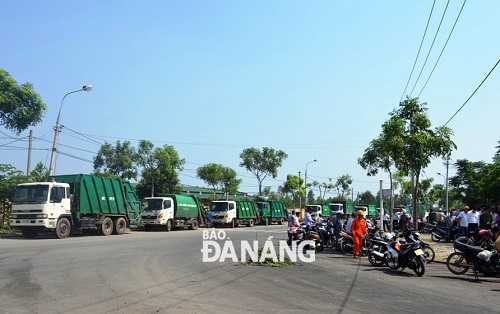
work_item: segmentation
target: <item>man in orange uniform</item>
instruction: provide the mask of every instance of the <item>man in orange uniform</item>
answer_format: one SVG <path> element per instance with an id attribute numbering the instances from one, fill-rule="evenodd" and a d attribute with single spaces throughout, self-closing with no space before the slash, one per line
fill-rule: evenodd
<path id="1" fill-rule="evenodd" d="M 351 230 L 352 235 L 353 233 L 354 246 L 353 248 L 354 258 L 359 258 L 359 255 L 361 248 L 362 243 L 363 235 L 368 234 L 366 223 L 366 222 L 363 216 L 364 216 L 364 212 L 361 210 L 357 212 L 357 218 L 354 219 L 352 223 Z"/>

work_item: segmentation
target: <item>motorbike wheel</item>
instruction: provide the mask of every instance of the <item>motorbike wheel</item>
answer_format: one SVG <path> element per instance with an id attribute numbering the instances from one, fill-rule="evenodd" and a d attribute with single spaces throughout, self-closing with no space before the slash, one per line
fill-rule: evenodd
<path id="1" fill-rule="evenodd" d="M 335 239 L 331 237 L 329 237 L 325 244 L 325 247 L 331 249 L 335 247 L 336 243 Z"/>
<path id="2" fill-rule="evenodd" d="M 368 255 L 368 259 L 371 265 L 378 267 L 383 266 L 384 262 L 385 262 L 384 259 L 377 256 L 371 252 L 369 252 Z"/>
<path id="3" fill-rule="evenodd" d="M 423 248 L 424 254 L 425 254 L 425 258 L 427 263 L 432 263 L 430 262 L 434 261 L 435 256 L 435 252 L 433 248 L 429 245 L 425 245 Z"/>
<path id="4" fill-rule="evenodd" d="M 465 258 L 461 252 L 454 252 L 448 256 L 446 264 L 449 271 L 454 274 L 456 275 L 460 275 L 464 274 L 469 270 L 470 266 L 469 267 Z"/>
<path id="5" fill-rule="evenodd" d="M 416 265 L 414 269 L 413 270 L 416 274 L 419 277 L 423 276 L 425 272 L 425 263 L 423 258 L 417 257 L 415 262 Z"/>
<path id="6" fill-rule="evenodd" d="M 399 268 L 397 261 L 397 259 L 393 258 L 389 255 L 386 255 L 384 261 L 386 265 L 390 268 L 395 270 Z"/>
<path id="7" fill-rule="evenodd" d="M 441 237 L 436 236 L 433 232 L 431 235 L 431 240 L 434 242 L 440 242 L 441 238 Z"/>
<path id="8" fill-rule="evenodd" d="M 341 245 L 342 251 L 346 253 L 351 253 L 353 252 L 353 248 L 352 244 L 348 243 L 350 242 L 343 239 L 342 238 Z"/>

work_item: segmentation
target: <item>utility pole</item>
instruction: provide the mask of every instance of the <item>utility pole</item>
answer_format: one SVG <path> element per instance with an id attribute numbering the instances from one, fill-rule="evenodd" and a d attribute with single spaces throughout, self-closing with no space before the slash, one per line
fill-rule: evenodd
<path id="1" fill-rule="evenodd" d="M 31 162 L 32 143 L 32 136 L 33 132 L 34 131 L 30 130 L 29 135 L 29 144 L 28 153 L 27 170 L 27 174 L 28 178 L 30 176 Z"/>

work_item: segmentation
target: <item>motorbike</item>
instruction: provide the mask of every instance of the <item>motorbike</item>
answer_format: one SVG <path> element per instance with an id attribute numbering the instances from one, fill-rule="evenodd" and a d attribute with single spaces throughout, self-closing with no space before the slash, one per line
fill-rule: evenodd
<path id="1" fill-rule="evenodd" d="M 453 227 L 448 230 L 448 228 L 442 226 L 434 225 L 431 235 L 431 240 L 435 242 L 439 242 L 439 241 L 443 240 L 447 242 L 452 242 L 458 238 L 459 236 L 459 232 L 460 232 L 459 228 Z"/>
<path id="2" fill-rule="evenodd" d="M 389 246 L 394 237 L 393 233 L 387 233 L 381 238 L 375 238 L 371 240 L 371 244 L 368 253 L 368 259 L 371 265 L 378 267 L 385 265 L 385 253 L 389 251 Z"/>
<path id="3" fill-rule="evenodd" d="M 500 257 L 495 247 L 492 247 L 492 251 L 486 250 L 479 246 L 472 246 L 462 242 L 456 241 L 454 243 L 455 251 L 448 256 L 446 264 L 449 271 L 456 275 L 461 275 L 466 273 L 471 267 L 474 272 L 476 280 L 478 280 L 478 272 L 482 273 L 487 276 L 495 276 L 500 274 L 500 265 L 499 261 Z"/>
<path id="4" fill-rule="evenodd" d="M 403 244 L 399 243 L 399 239 L 394 242 L 390 243 L 387 249 L 387 252 L 384 253 L 385 262 L 388 267 L 392 269 L 399 269 L 403 270 L 406 268 L 413 270 L 418 277 L 424 276 L 425 270 L 425 265 L 426 261 L 425 254 L 420 243 L 415 241 L 408 242 Z M 409 230 L 404 233 L 410 232 Z"/>
<path id="5" fill-rule="evenodd" d="M 363 237 L 360 253 L 361 256 L 366 256 L 369 252 L 371 244 L 371 240 L 377 237 L 378 227 L 373 227 L 370 225 L 367 226 L 368 232 L 368 236 Z M 342 251 L 346 253 L 353 253 L 354 241 L 353 236 L 341 230 L 340 235 L 342 238 L 340 244 Z"/>
<path id="6" fill-rule="evenodd" d="M 303 240 L 309 240 L 314 241 L 314 248 L 308 246 L 303 248 L 305 250 L 314 249 L 317 254 L 325 249 L 322 242 L 321 237 L 317 231 L 313 230 L 315 228 L 311 226 L 309 228 L 305 228 L 307 227 L 303 224 L 299 226 L 293 226 L 289 227 L 288 232 L 291 236 L 291 241 L 296 241 L 298 246 Z"/>
<path id="7" fill-rule="evenodd" d="M 330 249 L 335 248 L 340 245 L 335 236 L 333 222 L 329 221 L 327 222 L 323 222 L 313 227 L 313 230 L 317 232 L 320 235 L 323 247 L 330 248 Z"/>
<path id="8" fill-rule="evenodd" d="M 434 249 L 430 246 L 430 244 L 424 242 L 420 237 L 420 233 L 415 231 L 408 231 L 403 233 L 399 234 L 399 237 L 404 239 L 405 242 L 418 242 L 421 246 L 425 256 L 426 262 L 426 263 L 430 263 L 434 261 L 435 257 L 435 253 Z"/>

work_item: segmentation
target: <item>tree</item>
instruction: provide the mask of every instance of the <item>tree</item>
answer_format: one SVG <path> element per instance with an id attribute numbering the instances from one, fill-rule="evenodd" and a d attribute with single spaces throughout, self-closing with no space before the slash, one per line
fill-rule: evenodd
<path id="1" fill-rule="evenodd" d="M 250 148 L 244 149 L 240 156 L 241 160 L 240 166 L 245 168 L 246 170 L 250 172 L 257 178 L 259 187 L 259 196 L 261 196 L 262 183 L 265 178 L 269 175 L 271 175 L 273 179 L 277 177 L 277 169 L 282 166 L 283 161 L 289 156 L 282 150 L 276 151 L 272 148 L 264 147 L 261 151 L 255 148 Z"/>
<path id="2" fill-rule="evenodd" d="M 0 164 L 0 202 L 7 200 L 12 201 L 16 185 L 27 182 L 27 178 L 22 171 L 18 170 L 10 164 Z"/>
<path id="3" fill-rule="evenodd" d="M 288 176 L 287 174 L 287 179 L 280 190 L 284 195 L 287 198 L 289 193 L 291 195 L 292 203 L 292 207 L 294 207 L 295 209 L 296 200 L 305 199 L 305 192 L 303 188 L 302 187 L 303 183 L 303 179 L 298 176 L 290 174 Z"/>
<path id="4" fill-rule="evenodd" d="M 40 97 L 33 89 L 32 83 L 25 83 L 20 85 L 4 70 L 0 68 L 0 125 L 18 134 L 25 130 L 30 126 L 33 126 L 42 121 L 43 115 L 47 108 Z"/>
<path id="5" fill-rule="evenodd" d="M 40 162 L 38 162 L 34 169 L 30 171 L 29 181 L 32 182 L 41 182 L 45 181 L 48 177 L 48 173 L 49 173 L 48 169 Z"/>
<path id="6" fill-rule="evenodd" d="M 219 187 L 223 189 L 226 195 L 231 194 L 237 193 L 240 183 L 241 185 L 242 180 L 235 177 L 237 176 L 236 171 L 228 167 L 225 167 L 220 164 L 211 163 L 200 167 L 197 169 L 197 173 L 198 177 L 213 187 L 215 195 L 216 193 L 216 188 Z"/>
<path id="7" fill-rule="evenodd" d="M 178 178 L 177 170 L 182 172 L 185 160 L 179 158 L 177 151 L 171 145 L 164 145 L 162 148 L 158 147 L 156 149 L 150 141 L 142 140 L 139 142 L 138 155 L 137 159 L 139 164 L 143 167 L 142 174 L 142 178 L 136 188 L 136 190 L 140 197 L 147 196 L 147 191 L 149 190 L 151 196 L 158 196 L 159 194 L 172 193 L 180 193 L 181 189 L 179 186 L 180 181 Z"/>
<path id="8" fill-rule="evenodd" d="M 335 185 L 337 187 L 337 191 L 339 195 L 340 198 L 344 200 L 345 198 L 345 194 L 350 192 L 350 185 L 351 185 L 353 181 L 350 175 L 349 174 L 345 174 L 339 177 L 338 177 L 336 182 Z"/>
<path id="9" fill-rule="evenodd" d="M 412 208 L 417 209 L 417 198 L 421 171 L 430 164 L 432 159 L 440 157 L 446 159 L 456 147 L 455 143 L 451 140 L 452 132 L 450 128 L 443 126 L 430 130 L 431 123 L 426 114 L 426 103 L 419 104 L 418 98 L 412 98 L 408 97 L 399 104 L 399 108 L 394 110 L 390 114 L 390 119 L 382 127 L 382 137 L 391 144 L 387 151 L 391 157 L 396 169 L 412 174 L 415 178 L 415 184 L 412 190 Z M 416 210 L 413 210 L 414 221 L 417 221 L 418 216 Z"/>
<path id="10" fill-rule="evenodd" d="M 94 159 L 94 174 L 106 177 L 128 179 L 136 179 L 138 173 L 135 164 L 137 157 L 137 153 L 135 148 L 131 146 L 131 141 L 124 141 L 123 145 L 119 140 L 114 147 L 109 142 L 102 145 Z"/>
<path id="11" fill-rule="evenodd" d="M 324 201 L 325 196 L 327 192 L 334 188 L 335 186 L 332 182 L 332 178 L 330 178 L 329 177 L 328 182 L 324 182 L 320 183 L 317 181 L 313 181 L 312 186 L 317 187 L 319 190 L 319 197 L 321 201 Z"/>
<path id="12" fill-rule="evenodd" d="M 481 183 L 484 177 L 486 177 L 488 172 L 488 167 L 486 163 L 482 161 L 478 162 L 471 162 L 464 159 L 460 159 L 453 165 L 456 169 L 456 174 L 450 180 L 450 185 L 452 185 L 457 192 L 462 202 L 466 204 L 477 204 L 483 202 Z"/>
<path id="13" fill-rule="evenodd" d="M 368 190 L 360 194 L 358 193 L 356 200 L 357 203 L 360 204 L 376 204 L 376 198 L 372 193 L 372 192 Z"/>

